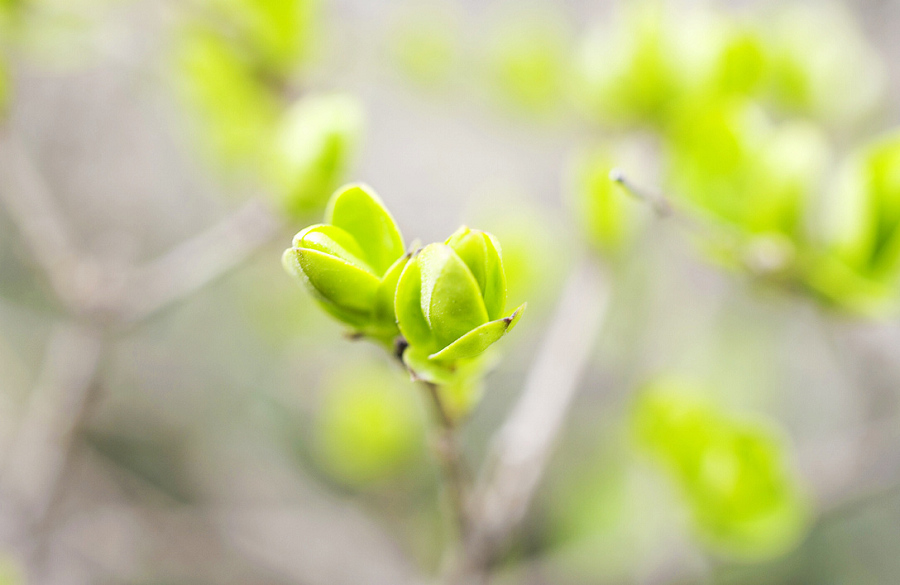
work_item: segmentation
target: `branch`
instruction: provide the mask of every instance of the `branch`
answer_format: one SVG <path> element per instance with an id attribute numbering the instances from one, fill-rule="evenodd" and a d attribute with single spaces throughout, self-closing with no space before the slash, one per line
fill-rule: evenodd
<path id="1" fill-rule="evenodd" d="M 470 566 L 465 572 L 477 573 L 483 571 L 511 532 L 524 517 L 543 474 L 548 460 L 579 386 L 579 382 L 589 363 L 593 347 L 606 315 L 610 293 L 608 280 L 602 276 L 596 263 L 583 258 L 573 271 L 560 298 L 556 311 L 525 384 L 521 397 L 506 421 L 494 437 L 484 469 L 475 489 L 471 504 L 473 529 L 466 546 Z"/>
<path id="2" fill-rule="evenodd" d="M 75 435 L 86 413 L 100 360 L 103 346 L 101 337 L 93 331 L 81 326 L 67 324 L 57 326 L 49 341 L 39 380 L 32 394 L 26 414 L 13 441 L 3 469 L 2 484 L 5 498 L 24 503 L 33 523 L 42 524 L 56 498 Z"/>
<path id="3" fill-rule="evenodd" d="M 446 479 L 451 503 L 461 539 L 465 539 L 470 529 L 470 523 L 467 508 L 467 502 L 469 491 L 467 473 L 457 435 L 454 421 L 448 412 L 440 394 L 440 387 L 434 383 L 422 382 L 427 389 L 436 412 L 439 426 L 439 430 L 434 448 L 436 457 L 441 465 Z"/>
<path id="4" fill-rule="evenodd" d="M 0 173 L 3 179 L 0 196 L 10 218 L 17 226 L 35 261 L 47 276 L 58 298 L 72 310 L 80 309 L 81 301 L 72 285 L 73 276 L 79 264 L 79 256 L 68 225 L 43 178 L 21 143 L 7 130 L 0 130 Z"/>
<path id="5" fill-rule="evenodd" d="M 217 225 L 179 245 L 169 252 L 148 264 L 133 271 L 127 294 L 123 300 L 122 321 L 126 324 L 132 324 L 145 319 L 162 309 L 194 293 L 247 259 L 259 248 L 272 240 L 281 231 L 282 223 L 259 201 L 252 200 Z"/>

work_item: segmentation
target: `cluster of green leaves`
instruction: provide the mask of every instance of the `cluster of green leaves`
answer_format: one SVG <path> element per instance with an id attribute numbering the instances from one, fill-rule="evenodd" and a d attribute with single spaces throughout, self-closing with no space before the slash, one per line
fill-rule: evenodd
<path id="1" fill-rule="evenodd" d="M 751 558 L 759 558 L 778 555 L 793 547 L 804 534 L 809 521 L 808 507 L 801 489 L 789 470 L 784 442 L 770 426 L 759 422 L 736 419 L 698 398 L 690 387 L 671 381 L 660 381 L 645 389 L 639 399 L 634 412 L 635 433 L 640 444 L 668 473 L 689 505 L 693 519 L 701 537 L 714 548 L 725 554 Z"/>
<path id="2" fill-rule="evenodd" d="M 524 310 L 524 304 L 505 317 L 507 286 L 499 242 L 490 233 L 462 227 L 442 243 L 434 243 L 408 253 L 396 223 L 376 194 L 363 185 L 349 185 L 336 191 L 328 206 L 324 223 L 311 226 L 298 233 L 283 258 L 286 270 L 299 279 L 328 314 L 351 328 L 354 335 L 368 337 L 398 354 L 415 378 L 452 389 L 458 394 L 471 395 L 470 385 L 480 371 L 478 357 L 516 325 Z M 461 412 L 467 405 L 463 397 L 458 405 Z"/>
<path id="3" fill-rule="evenodd" d="M 298 78 L 308 64 L 316 46 L 319 24 L 317 0 L 215 0 L 180 29 L 176 45 L 178 91 L 198 122 L 197 134 L 205 142 L 204 146 L 223 168 L 253 169 L 272 189 L 285 212 L 294 218 L 320 210 L 333 190 L 342 183 L 360 140 L 364 123 L 363 108 L 357 99 L 349 95 L 337 93 L 295 95 Z"/>
<path id="4" fill-rule="evenodd" d="M 756 21 L 702 10 L 680 12 L 675 19 L 672 7 L 659 0 L 648 0 L 628 5 L 626 14 L 610 29 L 604 29 L 589 37 L 582 48 L 580 100 L 591 114 L 606 125 L 644 125 L 664 129 L 679 109 L 697 101 L 705 102 L 712 98 L 747 97 L 760 101 L 773 110 L 836 125 L 848 125 L 871 113 L 880 101 L 884 87 L 884 68 L 875 51 L 869 46 L 851 15 L 835 6 L 784 5 Z"/>
<path id="5" fill-rule="evenodd" d="M 897 309 L 900 285 L 900 248 L 891 245 L 891 236 L 900 219 L 891 209 L 900 192 L 892 177 L 900 171 L 894 138 L 888 137 L 861 147 L 841 165 L 834 165 L 835 149 L 828 134 L 871 116 L 883 98 L 883 65 L 848 15 L 833 7 L 784 6 L 768 17 L 772 27 L 702 10 L 678 19 L 668 17 L 664 3 L 649 1 L 634 4 L 616 27 L 592 38 L 583 46 L 579 103 L 597 122 L 620 131 L 651 131 L 658 144 L 665 192 L 696 220 L 700 246 L 719 263 L 754 273 L 794 290 L 806 291 L 827 305 L 851 312 L 876 315 Z M 576 167 L 575 194 L 588 238 L 607 255 L 627 240 L 635 213 L 614 200 L 615 189 L 601 181 L 616 164 L 615 157 L 593 154 Z"/>

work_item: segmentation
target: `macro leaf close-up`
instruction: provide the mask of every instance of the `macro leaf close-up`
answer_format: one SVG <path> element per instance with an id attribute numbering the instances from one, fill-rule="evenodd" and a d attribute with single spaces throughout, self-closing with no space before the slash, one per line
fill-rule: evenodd
<path id="1" fill-rule="evenodd" d="M 894 0 L 426 0 L 0 0 L 0 585 L 891 585 L 900 573 L 900 4 Z"/>

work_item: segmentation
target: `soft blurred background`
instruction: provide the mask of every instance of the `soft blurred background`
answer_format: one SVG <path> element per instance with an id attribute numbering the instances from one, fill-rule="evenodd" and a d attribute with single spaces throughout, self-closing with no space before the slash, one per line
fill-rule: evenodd
<path id="1" fill-rule="evenodd" d="M 900 149 L 900 5 L 896 1 L 685 1 L 57 0 L 0 0 L 2 123 L 0 127 L 0 584 L 413 584 L 433 581 L 452 538 L 429 445 L 430 414 L 418 388 L 376 348 L 346 339 L 284 272 L 279 258 L 294 232 L 320 220 L 329 193 L 345 181 L 364 181 L 379 193 L 410 240 L 441 241 L 463 222 L 499 236 L 510 281 L 510 307 L 528 300 L 528 314 L 500 350 L 461 434 L 466 456 L 477 469 L 556 325 L 568 355 L 577 339 L 597 339 L 572 375 L 579 381 L 530 509 L 495 563 L 492 582 L 507 584 L 889 584 L 900 572 Z M 587 266 L 602 273 L 602 318 L 596 331 L 578 331 L 580 306 L 555 308 L 563 290 Z M 627 189 L 609 180 L 614 167 L 624 175 Z"/>

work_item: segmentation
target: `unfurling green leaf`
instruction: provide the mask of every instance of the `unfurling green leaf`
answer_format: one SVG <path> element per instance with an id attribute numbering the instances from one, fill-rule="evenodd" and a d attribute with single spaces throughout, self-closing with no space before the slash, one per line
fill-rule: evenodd
<path id="1" fill-rule="evenodd" d="M 361 185 L 349 185 L 337 191 L 330 202 L 326 219 L 332 223 L 312 226 L 295 235 L 292 247 L 285 251 L 283 258 L 285 268 L 302 282 L 327 312 L 360 333 L 388 342 L 397 332 L 393 308 L 394 290 L 405 263 L 403 239 L 393 219 L 375 193 Z"/>
<path id="2" fill-rule="evenodd" d="M 459 361 L 477 357 L 515 325 L 524 310 L 524 305 L 506 318 L 501 318 L 506 300 L 506 281 L 499 244 L 493 236 L 485 232 L 462 227 L 443 244 L 430 244 L 408 261 L 397 287 L 395 306 L 399 328 L 410 346 L 403 357 L 416 375 L 437 383 L 444 383 Z"/>

